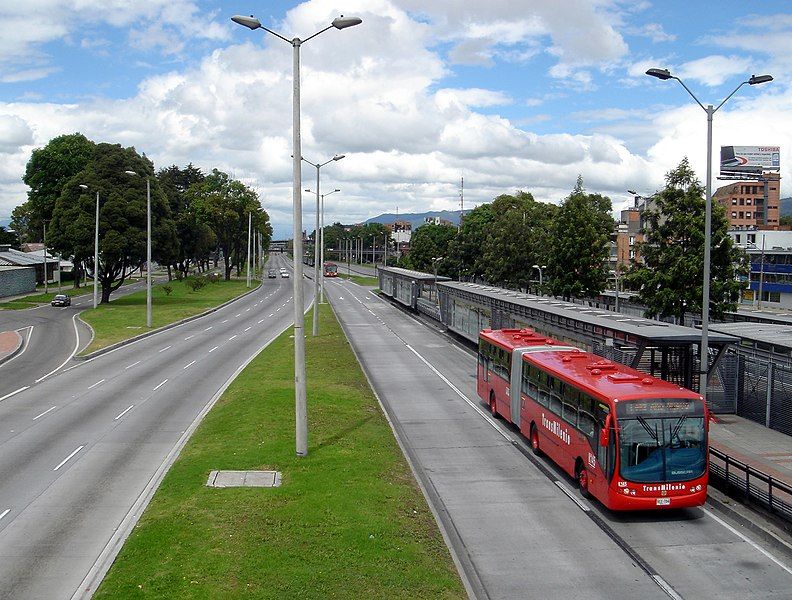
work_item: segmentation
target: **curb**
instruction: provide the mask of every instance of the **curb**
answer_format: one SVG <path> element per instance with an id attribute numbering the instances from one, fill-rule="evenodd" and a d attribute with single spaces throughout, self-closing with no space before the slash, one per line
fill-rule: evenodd
<path id="1" fill-rule="evenodd" d="M 4 356 L 0 358 L 0 365 L 1 365 L 10 360 L 18 354 L 19 354 L 23 346 L 23 339 L 21 335 L 17 331 L 13 331 L 17 337 L 17 344 L 16 348 Z"/>
<path id="2" fill-rule="evenodd" d="M 115 350 L 119 348 L 136 342 L 140 340 L 200 318 L 215 312 L 240 299 L 259 290 L 261 284 L 259 281 L 259 285 L 253 289 L 227 301 L 215 307 L 198 314 L 180 320 L 115 343 L 87 354 L 74 356 L 72 360 L 81 361 L 86 361 L 97 357 Z M 83 322 L 93 331 L 91 327 L 81 319 L 79 319 Z"/>

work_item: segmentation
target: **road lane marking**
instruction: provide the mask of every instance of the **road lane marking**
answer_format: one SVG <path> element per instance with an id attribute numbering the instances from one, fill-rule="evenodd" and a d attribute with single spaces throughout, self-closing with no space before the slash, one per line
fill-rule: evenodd
<path id="1" fill-rule="evenodd" d="M 760 552 L 788 573 L 792 575 L 792 569 L 783 563 L 774 556 L 733 527 L 718 517 L 706 508 L 702 507 L 701 510 L 711 518 Z"/>
<path id="2" fill-rule="evenodd" d="M 170 344 L 169 346 L 167 346 L 158 351 L 158 353 L 164 352 L 172 347 Z"/>
<path id="3" fill-rule="evenodd" d="M 237 337 L 236 333 L 235 335 L 234 335 L 229 338 L 229 342 L 230 341 Z"/>
<path id="4" fill-rule="evenodd" d="M 220 322 L 222 323 L 220 324 L 225 323 L 229 320 L 227 319 L 224 320 Z"/>
<path id="5" fill-rule="evenodd" d="M 1 513 L 0 514 L 0 519 L 4 518 L 10 511 L 12 509 L 7 509 Z"/>
<path id="6" fill-rule="evenodd" d="M 183 371 L 184 370 L 188 368 L 194 364 L 195 364 L 196 360 L 193 360 L 193 361 L 183 367 Z"/>
<path id="7" fill-rule="evenodd" d="M 86 389 L 92 389 L 92 388 L 97 386 L 105 381 L 105 379 L 101 379 L 101 380 L 93 384 Z"/>
<path id="8" fill-rule="evenodd" d="M 214 326 L 210 326 L 206 328 L 205 327 L 204 331 L 208 331 L 212 329 L 213 327 Z"/>
<path id="9" fill-rule="evenodd" d="M 54 406 L 41 413 L 32 419 L 32 420 L 36 420 L 50 412 L 56 409 L 56 406 Z"/>
<path id="10" fill-rule="evenodd" d="M 84 445 L 82 445 L 75 449 L 75 450 L 53 469 L 53 471 L 57 471 L 63 466 L 83 448 L 84 448 Z"/>
<path id="11" fill-rule="evenodd" d="M 135 366 L 141 362 L 140 360 L 137 361 L 131 364 L 126 367 L 125 366 L 125 370 L 129 369 Z"/>
<path id="12" fill-rule="evenodd" d="M 216 346 L 212 348 L 208 351 L 210 353 L 217 349 L 220 346 Z"/>
<path id="13" fill-rule="evenodd" d="M 153 391 L 156 391 L 166 383 L 167 383 L 168 379 L 166 379 L 160 383 L 154 388 L 153 387 Z"/>
<path id="14" fill-rule="evenodd" d="M 253 327 L 248 327 L 244 329 L 244 332 L 250 331 L 249 330 Z"/>
<path id="15" fill-rule="evenodd" d="M 0 397 L 0 401 L 2 401 L 16 394 L 29 388 L 31 386 L 24 386 L 2 397 Z"/>
<path id="16" fill-rule="evenodd" d="M 585 512 L 589 512 L 591 509 L 580 500 L 575 494 L 575 493 L 568 489 L 566 485 L 560 480 L 555 480 L 553 483 L 581 509 Z"/>
<path id="17" fill-rule="evenodd" d="M 194 334 L 189 336 L 185 338 L 184 337 L 184 341 L 186 341 L 194 337 Z"/>
<path id="18" fill-rule="evenodd" d="M 268 315 L 268 317 L 273 317 L 274 315 L 275 314 L 272 314 Z"/>
<path id="19" fill-rule="evenodd" d="M 16 330 L 18 332 L 24 329 L 29 329 L 28 336 L 22 336 L 22 351 L 15 355 L 4 363 L 2 364 L 6 364 L 14 360 L 20 356 L 26 351 L 30 344 L 30 340 L 32 337 L 33 330 L 35 326 L 29 326 L 23 327 Z"/>
<path id="20" fill-rule="evenodd" d="M 258 321 L 257 324 L 261 324 L 264 320 L 265 319 L 262 319 Z"/>
<path id="21" fill-rule="evenodd" d="M 246 308 L 244 312 L 249 312 L 250 310 L 250 308 Z"/>
<path id="22" fill-rule="evenodd" d="M 119 420 L 120 418 L 134 407 L 134 405 L 131 405 L 114 418 L 114 420 Z"/>
<path id="23" fill-rule="evenodd" d="M 56 372 L 66 365 L 74 356 L 78 352 L 80 342 L 79 337 L 79 332 L 76 319 L 79 313 L 76 313 L 72 318 L 75 334 L 75 345 L 69 357 L 65 360 L 56 368 L 35 381 L 35 383 L 38 383 Z"/>
<path id="24" fill-rule="evenodd" d="M 235 314 L 235 318 L 237 318 L 241 316 L 241 313 L 240 313 L 236 315 Z"/>

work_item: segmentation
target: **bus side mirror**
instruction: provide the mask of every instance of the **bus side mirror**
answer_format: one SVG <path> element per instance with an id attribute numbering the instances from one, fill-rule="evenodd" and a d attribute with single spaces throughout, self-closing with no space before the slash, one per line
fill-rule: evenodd
<path id="1" fill-rule="evenodd" d="M 609 442 L 610 431 L 611 423 L 612 419 L 610 414 L 606 417 L 604 425 L 600 432 L 600 437 L 599 442 L 600 446 L 604 447 L 608 446 Z"/>

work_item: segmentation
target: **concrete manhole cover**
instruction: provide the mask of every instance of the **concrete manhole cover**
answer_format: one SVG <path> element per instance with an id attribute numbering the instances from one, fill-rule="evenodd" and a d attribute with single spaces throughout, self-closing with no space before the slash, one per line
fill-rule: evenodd
<path id="1" fill-rule="evenodd" d="M 281 484 L 281 473 L 277 471 L 237 471 L 215 470 L 210 473 L 206 486 L 211 487 L 225 488 L 234 487 L 279 487 Z"/>

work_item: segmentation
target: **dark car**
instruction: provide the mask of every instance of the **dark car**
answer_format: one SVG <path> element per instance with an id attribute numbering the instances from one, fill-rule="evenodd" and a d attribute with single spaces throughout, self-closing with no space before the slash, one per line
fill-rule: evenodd
<path id="1" fill-rule="evenodd" d="M 52 299 L 51 304 L 53 306 L 61 306 L 63 307 L 71 305 L 71 300 L 69 295 L 63 294 L 58 294 Z"/>
<path id="2" fill-rule="evenodd" d="M 275 270 L 270 269 L 268 272 L 268 278 L 277 278 L 277 274 Z"/>

